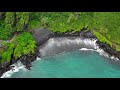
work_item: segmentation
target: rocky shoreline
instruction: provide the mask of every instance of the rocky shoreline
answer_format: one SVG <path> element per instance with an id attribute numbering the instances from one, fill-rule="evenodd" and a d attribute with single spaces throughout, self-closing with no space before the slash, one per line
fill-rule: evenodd
<path id="1" fill-rule="evenodd" d="M 25 65 L 28 70 L 30 70 L 32 65 L 31 64 L 37 57 L 41 57 L 39 51 L 38 47 L 42 45 L 48 40 L 51 38 L 56 37 L 70 37 L 74 36 L 82 38 L 97 39 L 96 36 L 93 35 L 91 31 L 85 31 L 85 29 L 81 30 L 80 32 L 76 32 L 74 33 L 68 32 L 63 34 L 53 33 L 47 29 L 37 29 L 33 30 L 32 34 L 37 43 L 36 53 L 33 55 L 34 54 L 30 55 L 23 55 L 22 57 L 17 60 L 16 60 L 13 58 L 10 62 L 6 62 L 0 65 L 0 76 L 3 76 L 1 75 L 12 68 L 10 65 L 11 65 L 18 61 L 21 61 L 23 65 Z M 110 55 L 108 56 L 114 56 L 118 58 L 120 61 L 120 53 L 115 50 L 108 45 L 99 41 L 98 39 L 97 42 L 96 42 L 101 49 L 102 49 Z"/>

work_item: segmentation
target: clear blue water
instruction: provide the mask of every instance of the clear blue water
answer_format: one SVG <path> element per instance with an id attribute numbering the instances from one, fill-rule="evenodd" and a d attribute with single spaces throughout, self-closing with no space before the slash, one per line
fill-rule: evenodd
<path id="1" fill-rule="evenodd" d="M 70 52 L 59 54 L 55 56 L 51 56 L 42 58 L 41 60 L 35 61 L 32 64 L 32 70 L 25 71 L 21 70 L 18 72 L 14 73 L 11 77 L 12 78 L 119 78 L 120 76 L 120 65 L 115 62 L 114 61 L 101 56 L 97 53 L 92 51 L 83 51 L 77 50 L 73 52 Z"/>

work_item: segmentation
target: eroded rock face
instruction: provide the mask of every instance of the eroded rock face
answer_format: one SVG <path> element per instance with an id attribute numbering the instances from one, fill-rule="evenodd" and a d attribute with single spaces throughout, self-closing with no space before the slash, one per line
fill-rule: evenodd
<path id="1" fill-rule="evenodd" d="M 6 61 L 7 62 L 2 63 L 0 66 L 0 76 L 5 72 L 9 70 L 10 70 L 10 63 Z"/>
<path id="2" fill-rule="evenodd" d="M 38 55 L 38 50 L 35 51 L 37 52 L 33 55 L 34 54 L 27 55 L 23 55 L 19 60 L 23 63 L 21 64 L 25 65 L 26 69 L 30 70 L 32 66 L 31 62 L 32 63 L 35 59 L 36 61 L 36 59 Z"/>
<path id="3" fill-rule="evenodd" d="M 57 37 L 73 37 L 74 36 L 79 37 L 80 35 L 80 38 L 96 38 L 95 34 L 94 36 L 92 32 L 93 31 L 86 31 L 86 29 L 84 30 L 83 28 L 83 30 L 75 32 L 74 33 L 70 32 L 63 33 L 61 34 L 56 32 L 55 34 L 54 32 L 54 36 Z"/>
<path id="4" fill-rule="evenodd" d="M 114 49 L 112 48 L 108 45 L 99 41 L 95 42 L 99 45 L 99 47 L 109 54 L 111 56 L 119 57 L 118 58 L 120 61 L 120 52 L 118 52 Z"/>
<path id="5" fill-rule="evenodd" d="M 46 29 L 37 29 L 33 30 L 32 35 L 33 33 L 33 36 L 37 43 L 37 46 L 39 46 L 43 44 L 50 38 L 54 36 L 52 32 L 49 30 L 45 28 Z"/>
<path id="6" fill-rule="evenodd" d="M 56 32 L 54 33 L 54 37 L 69 37 L 78 36 L 76 37 L 80 36 L 80 32 L 78 31 L 79 32 L 72 33 L 72 32 L 60 33 Z"/>
<path id="7" fill-rule="evenodd" d="M 10 70 L 11 68 L 11 66 L 9 65 L 11 65 L 17 62 L 17 61 L 21 61 L 24 66 L 25 64 L 26 69 L 30 70 L 32 65 L 31 63 L 35 60 L 36 60 L 36 59 L 38 55 L 38 51 L 36 48 L 35 54 L 24 55 L 18 59 L 16 59 L 13 57 L 10 62 L 5 62 L 1 64 L 0 65 L 0 78 L 4 72 L 5 74 L 5 72 Z"/>
<path id="8" fill-rule="evenodd" d="M 85 38 L 96 38 L 94 34 L 93 36 L 93 33 L 90 31 L 86 32 L 83 30 L 80 32 L 80 36 L 81 36 Z"/>

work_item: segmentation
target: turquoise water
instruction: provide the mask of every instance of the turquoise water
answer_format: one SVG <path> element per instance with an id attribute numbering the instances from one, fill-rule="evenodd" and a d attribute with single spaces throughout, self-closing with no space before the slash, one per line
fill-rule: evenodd
<path id="1" fill-rule="evenodd" d="M 33 65 L 32 70 L 28 70 L 28 71 L 21 70 L 18 72 L 14 73 L 11 77 L 12 78 L 116 78 L 120 77 L 120 65 L 116 63 L 119 63 L 101 56 L 97 53 L 92 51 L 83 51 L 77 50 L 73 52 L 70 52 L 59 54 L 55 56 L 51 56 L 42 58 L 41 60 L 35 61 L 31 64 Z"/>

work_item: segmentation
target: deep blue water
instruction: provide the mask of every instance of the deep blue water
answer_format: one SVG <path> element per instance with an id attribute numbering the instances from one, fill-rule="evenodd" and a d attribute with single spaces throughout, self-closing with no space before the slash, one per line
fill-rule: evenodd
<path id="1" fill-rule="evenodd" d="M 14 73 L 11 77 L 12 78 L 116 78 L 120 77 L 120 65 L 113 61 L 113 60 L 105 58 L 105 57 L 100 56 L 97 52 L 91 51 L 83 51 L 77 50 L 73 52 L 68 52 L 55 55 L 56 56 L 43 57 L 41 60 L 35 61 L 32 63 L 32 70 L 28 70 L 28 71 L 21 70 L 18 72 Z"/>

